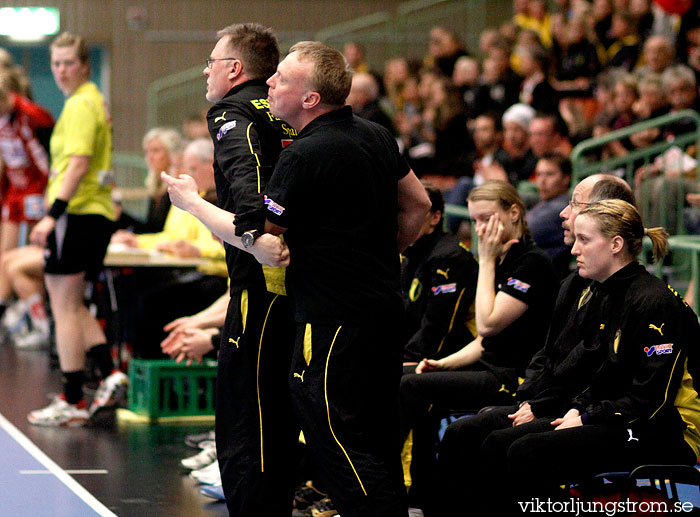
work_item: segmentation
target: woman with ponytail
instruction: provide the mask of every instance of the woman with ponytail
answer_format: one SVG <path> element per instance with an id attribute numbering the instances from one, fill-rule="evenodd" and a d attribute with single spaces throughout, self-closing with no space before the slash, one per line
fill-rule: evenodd
<path id="1" fill-rule="evenodd" d="M 586 320 L 591 335 L 584 344 L 587 349 L 599 348 L 598 361 L 590 364 L 590 382 L 568 405 L 568 411 L 551 422 L 551 430 L 532 432 L 523 436 L 506 430 L 493 431 L 481 445 L 482 457 L 507 468 L 513 504 L 536 497 L 569 498 L 559 490 L 559 485 L 584 481 L 601 472 L 629 471 L 642 464 L 695 464 L 700 453 L 700 406 L 693 378 L 699 374 L 695 350 L 700 336 L 697 317 L 678 294 L 637 262 L 645 235 L 651 239 L 655 259 L 660 260 L 667 251 L 667 233 L 661 228 L 645 229 L 639 214 L 633 206 L 621 200 L 607 200 L 589 205 L 579 213 L 574 223 L 575 243 L 572 249 L 580 276 L 592 280 L 591 296 L 598 297 L 600 309 Z"/>

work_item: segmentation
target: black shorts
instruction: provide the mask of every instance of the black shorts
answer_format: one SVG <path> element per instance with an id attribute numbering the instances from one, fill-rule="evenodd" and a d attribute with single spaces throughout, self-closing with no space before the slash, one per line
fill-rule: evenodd
<path id="1" fill-rule="evenodd" d="M 101 215 L 90 214 L 80 215 L 65 213 L 57 221 L 54 231 L 48 237 L 46 247 L 44 251 L 45 259 L 44 263 L 45 273 L 56 275 L 67 275 L 85 272 L 86 279 L 91 281 L 95 280 L 103 267 L 103 263 L 114 228 L 114 222 Z"/>

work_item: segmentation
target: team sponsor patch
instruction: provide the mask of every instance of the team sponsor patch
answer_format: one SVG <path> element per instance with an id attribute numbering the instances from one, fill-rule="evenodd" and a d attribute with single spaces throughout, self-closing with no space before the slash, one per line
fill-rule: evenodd
<path id="1" fill-rule="evenodd" d="M 234 120 L 226 123 L 222 125 L 218 132 L 217 136 L 217 140 L 219 140 L 231 129 L 235 128 L 236 126 L 236 120 Z"/>
<path id="2" fill-rule="evenodd" d="M 519 280 L 510 277 L 507 282 L 507 285 L 512 286 L 517 290 L 522 291 L 520 292 L 526 293 L 529 289 L 531 287 L 530 284 L 528 284 Z"/>
<path id="3" fill-rule="evenodd" d="M 673 352 L 673 343 L 666 344 L 662 344 L 644 348 L 644 351 L 650 358 L 655 352 L 657 355 L 670 354 Z"/>
<path id="4" fill-rule="evenodd" d="M 279 216 L 284 212 L 285 208 L 272 200 L 266 196 L 264 196 L 264 203 L 269 211 L 270 211 Z"/>
<path id="5" fill-rule="evenodd" d="M 449 293 L 456 292 L 456 283 L 449 283 L 451 284 L 447 284 L 435 286 L 431 288 L 433 294 L 437 295 L 443 293 Z"/>

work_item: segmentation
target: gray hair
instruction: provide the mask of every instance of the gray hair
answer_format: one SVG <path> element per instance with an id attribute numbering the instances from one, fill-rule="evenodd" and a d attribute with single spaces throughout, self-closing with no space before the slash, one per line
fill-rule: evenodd
<path id="1" fill-rule="evenodd" d="M 159 140 L 167 149 L 170 155 L 182 154 L 187 143 L 177 129 L 166 127 L 156 127 L 149 130 L 144 136 L 142 140 L 142 144 L 144 147 L 151 141 L 155 139 Z"/>
<path id="2" fill-rule="evenodd" d="M 200 161 L 204 163 L 211 163 L 214 158 L 214 145 L 212 140 L 208 138 L 199 138 L 192 141 L 187 145 L 186 150 L 193 152 Z"/>
<path id="3" fill-rule="evenodd" d="M 673 82 L 682 81 L 689 86 L 696 87 L 696 79 L 693 70 L 689 67 L 683 64 L 679 64 L 670 67 L 665 70 L 662 75 L 662 79 L 664 90 L 668 90 Z"/>

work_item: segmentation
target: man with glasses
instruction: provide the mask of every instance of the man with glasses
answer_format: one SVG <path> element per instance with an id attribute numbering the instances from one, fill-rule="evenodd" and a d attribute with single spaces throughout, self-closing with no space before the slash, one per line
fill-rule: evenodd
<path id="1" fill-rule="evenodd" d="M 227 26 L 217 34 L 218 40 L 203 72 L 207 79 L 206 99 L 214 104 L 207 114 L 208 127 L 215 146 L 214 168 L 219 208 L 229 212 L 229 227 L 231 214 L 235 214 L 235 237 L 225 244 L 231 291 L 231 299 L 221 340 L 217 380 L 216 435 L 217 454 L 227 506 L 231 516 L 275 516 L 289 514 L 293 495 L 293 467 L 289 465 L 290 451 L 294 451 L 298 433 L 288 395 L 288 375 L 294 336 L 294 325 L 285 293 L 284 268 L 263 268 L 254 257 L 267 239 L 279 240 L 263 233 L 265 218 L 262 192 L 285 142 L 290 140 L 297 132 L 269 114 L 265 80 L 274 73 L 279 60 L 278 44 L 272 30 L 256 24 L 248 23 Z"/>

